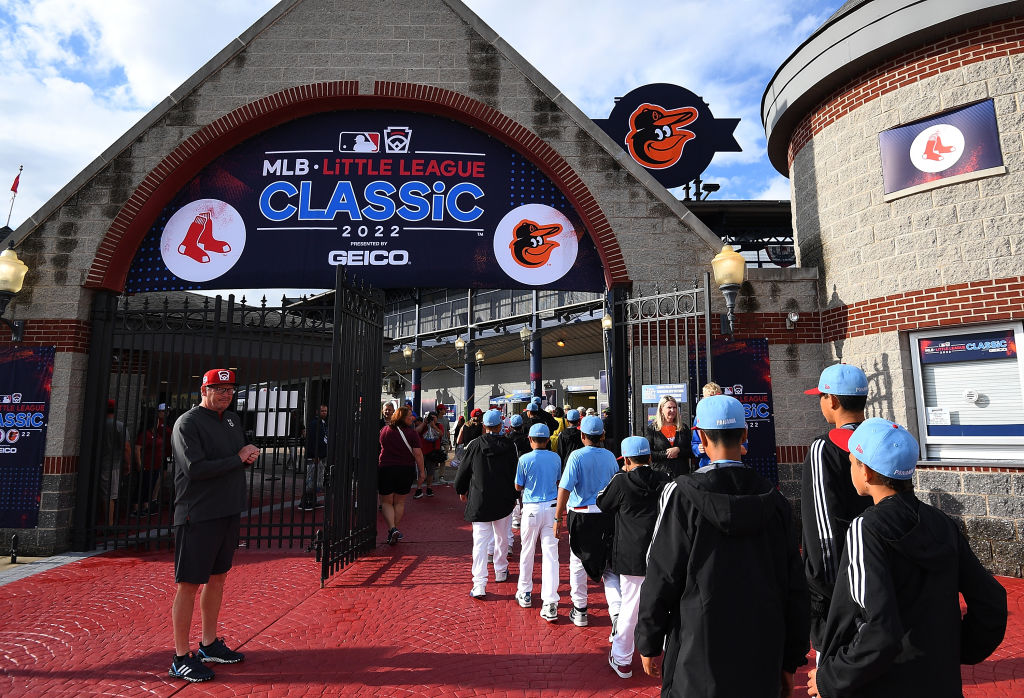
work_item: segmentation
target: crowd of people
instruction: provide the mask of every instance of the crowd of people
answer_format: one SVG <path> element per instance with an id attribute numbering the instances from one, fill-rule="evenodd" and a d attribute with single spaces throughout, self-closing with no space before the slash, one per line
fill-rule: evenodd
<path id="1" fill-rule="evenodd" d="M 612 625 L 608 663 L 618 677 L 630 679 L 635 652 L 647 674 L 661 678 L 663 696 L 789 696 L 812 643 L 816 654 L 807 685 L 810 696 L 960 696 L 960 665 L 981 662 L 1002 642 L 1007 620 L 1006 590 L 981 566 L 956 522 L 914 496 L 913 481 L 919 444 L 903 426 L 881 418 L 865 419 L 868 382 L 862 370 L 842 363 L 824 370 L 812 393 L 831 429 L 811 444 L 802 474 L 802 545 L 798 546 L 790 505 L 775 485 L 742 463 L 747 434 L 743 405 L 711 387 L 697 405 L 690 454 L 708 461 L 689 472 L 676 401 L 663 400 L 649 432 L 610 443 L 603 419 L 571 409 L 556 417 L 532 403 L 524 416 L 506 421 L 498 410 L 474 411 L 454 439 L 461 448 L 454 486 L 472 526 L 471 598 L 486 600 L 488 585 L 509 582 L 511 537 L 516 526 L 521 540 L 515 601 L 523 608 L 532 608 L 534 556 L 539 541 L 542 555 L 540 618 L 550 623 L 559 621 L 559 535 L 569 532 L 569 621 L 580 629 L 589 625 L 588 578 L 602 585 Z M 171 438 L 175 462 L 175 596 L 171 613 L 175 649 L 169 675 L 194 683 L 214 678 L 208 663 L 239 663 L 245 658 L 217 636 L 219 611 L 246 503 L 244 470 L 259 457 L 231 406 L 235 372 L 216 368 L 203 376 L 202 402 L 175 421 Z M 381 511 L 388 526 L 387 543 L 398 544 L 406 495 L 428 483 L 424 453 L 445 448 L 438 421 L 418 420 L 409 407 L 389 407 L 382 418 L 378 475 Z M 191 649 L 189 633 L 196 597 L 200 596 L 201 634 L 197 651 Z"/>
<path id="2" fill-rule="evenodd" d="M 470 597 L 486 600 L 488 585 L 508 582 L 514 530 L 519 529 L 520 549 L 515 600 L 522 608 L 534 607 L 534 556 L 541 547 L 540 617 L 549 623 L 559 620 L 559 535 L 569 533 L 569 623 L 588 626 L 588 578 L 601 585 L 612 622 L 608 663 L 617 676 L 630 679 L 635 652 L 647 674 L 662 678 L 662 696 L 788 696 L 813 644 L 815 666 L 809 671 L 808 695 L 829 697 L 858 696 L 961 695 L 960 664 L 978 663 L 1001 643 L 1007 620 L 1006 591 L 981 565 L 955 521 L 915 497 L 912 480 L 919 455 L 919 444 L 903 426 L 881 418 L 865 419 L 868 379 L 858 367 L 840 363 L 822 371 L 818 386 L 810 390 L 830 430 L 811 444 L 803 469 L 800 544 L 791 505 L 774 484 L 743 463 L 748 445 L 744 406 L 713 383 L 704 387 L 692 430 L 682 423 L 677 398 L 663 396 L 645 433 L 613 443 L 600 416 L 573 410 L 543 410 L 537 400 L 520 416 L 476 409 L 455 427 L 458 469 L 454 484 L 473 530 Z M 408 465 L 403 487 L 416 475 Z M 403 455 L 416 457 L 418 441 Z"/>

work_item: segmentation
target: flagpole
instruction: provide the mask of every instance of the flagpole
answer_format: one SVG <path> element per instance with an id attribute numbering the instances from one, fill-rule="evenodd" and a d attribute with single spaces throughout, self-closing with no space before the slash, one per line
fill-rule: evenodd
<path id="1" fill-rule="evenodd" d="M 20 175 L 23 169 L 23 165 L 19 167 L 19 171 L 14 184 L 12 187 L 12 195 L 7 220 L 4 227 L 9 227 L 10 220 L 12 215 L 14 202 L 18 192 L 17 188 L 20 181 Z"/>

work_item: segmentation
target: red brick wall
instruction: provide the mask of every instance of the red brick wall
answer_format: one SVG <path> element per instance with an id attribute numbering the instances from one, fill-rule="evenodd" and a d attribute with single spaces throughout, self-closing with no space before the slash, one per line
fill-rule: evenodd
<path id="1" fill-rule="evenodd" d="M 77 472 L 78 458 L 77 454 L 69 456 L 65 456 L 45 457 L 43 464 L 43 474 L 67 474 Z"/>
<path id="2" fill-rule="evenodd" d="M 791 136 L 788 152 L 788 162 L 791 167 L 796 154 L 818 133 L 831 124 L 859 107 L 892 91 L 943 72 L 959 68 L 969 64 L 998 57 L 1024 53 L 1024 17 L 991 24 L 946 37 L 890 60 L 874 69 L 850 81 L 827 98 L 812 112 L 803 118 Z"/>
<path id="3" fill-rule="evenodd" d="M 67 319 L 40 319 L 25 321 L 25 327 L 21 344 L 35 346 L 55 346 L 57 352 L 86 353 L 89 347 L 91 328 L 90 323 L 86 321 Z M 10 336 L 6 331 L 6 327 L 0 325 L 0 347 L 11 346 Z"/>

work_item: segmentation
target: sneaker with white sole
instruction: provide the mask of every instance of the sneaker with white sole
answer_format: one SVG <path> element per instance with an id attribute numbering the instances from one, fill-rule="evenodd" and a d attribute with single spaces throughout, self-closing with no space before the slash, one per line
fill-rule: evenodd
<path id="1" fill-rule="evenodd" d="M 501 583 L 507 581 L 508 577 L 508 573 L 507 569 L 501 572 L 495 571 L 495 583 Z"/>
<path id="2" fill-rule="evenodd" d="M 557 619 L 557 603 L 549 603 L 547 604 L 543 604 L 540 613 L 541 618 L 549 622 L 555 622 Z"/>
<path id="3" fill-rule="evenodd" d="M 588 625 L 588 616 L 587 609 L 581 609 L 574 606 L 570 611 L 569 618 L 577 627 L 584 627 Z"/>
<path id="4" fill-rule="evenodd" d="M 177 678 L 194 683 L 209 681 L 215 678 L 215 673 L 204 665 L 196 653 L 190 652 L 179 661 L 176 657 L 172 660 L 172 664 L 169 671 L 169 676 L 173 678 Z"/>
<path id="5" fill-rule="evenodd" d="M 625 679 L 631 678 L 632 674 L 632 668 L 628 665 L 618 665 L 614 659 L 610 650 L 608 660 L 610 666 L 619 677 Z"/>
<path id="6" fill-rule="evenodd" d="M 516 599 L 522 608 L 528 608 L 532 607 L 532 593 L 520 591 L 516 595 Z"/>
<path id="7" fill-rule="evenodd" d="M 470 596 L 475 599 L 482 599 L 486 597 L 486 593 L 484 588 L 477 587 L 473 587 L 470 593 Z"/>
<path id="8" fill-rule="evenodd" d="M 202 662 L 209 662 L 227 664 L 232 664 L 242 662 L 245 656 L 243 653 L 237 652 L 228 648 L 222 638 L 216 638 L 214 642 L 206 646 L 200 643 L 197 654 Z"/>

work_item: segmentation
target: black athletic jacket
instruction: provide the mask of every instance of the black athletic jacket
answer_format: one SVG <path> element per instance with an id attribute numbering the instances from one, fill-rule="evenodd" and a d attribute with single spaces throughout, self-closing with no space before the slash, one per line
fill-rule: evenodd
<path id="1" fill-rule="evenodd" d="M 826 625 L 824 643 L 817 674 L 818 691 L 827 698 L 927 696 L 931 698 L 958 697 L 962 695 L 960 664 L 976 664 L 990 655 L 1003 639 L 1007 618 L 1006 590 L 982 567 L 955 523 L 948 516 L 919 501 L 912 492 L 888 497 L 856 518 L 849 528 L 839 576 Z M 958 594 L 962 592 L 968 611 L 962 618 Z"/>
<path id="2" fill-rule="evenodd" d="M 557 453 L 561 459 L 563 471 L 570 453 L 583 447 L 581 433 L 578 427 L 571 426 L 560 432 L 557 443 Z"/>
<path id="3" fill-rule="evenodd" d="M 517 456 L 521 456 L 533 450 L 528 435 L 521 426 L 520 428 L 513 428 L 503 437 L 509 440 L 515 445 Z"/>
<path id="4" fill-rule="evenodd" d="M 456 476 L 455 487 L 457 493 L 468 497 L 465 510 L 465 520 L 471 522 L 487 522 L 499 520 L 509 515 L 515 506 L 518 494 L 515 488 L 515 477 L 518 458 L 515 446 L 511 440 L 495 434 L 486 433 L 468 444 Z"/>
<path id="5" fill-rule="evenodd" d="M 187 520 L 195 522 L 235 515 L 246 509 L 248 505 L 244 465 L 238 455 L 246 440 L 239 416 L 230 410 L 221 414 L 201 406 L 195 406 L 177 419 L 173 429 L 171 443 L 176 467 L 174 479 L 175 484 L 174 525 L 183 525 Z"/>
<path id="6" fill-rule="evenodd" d="M 823 619 L 827 616 L 847 530 L 851 521 L 871 504 L 871 498 L 858 495 L 851 481 L 849 453 L 834 445 L 826 435 L 813 441 L 803 464 L 801 493 L 802 553 L 805 572 L 810 592 L 812 616 Z M 842 428 L 855 429 L 857 424 L 849 424 Z"/>
<path id="7" fill-rule="evenodd" d="M 659 512 L 659 494 L 669 479 L 668 475 L 647 466 L 642 466 L 628 472 L 619 471 L 597 497 L 596 504 L 602 511 L 614 516 L 614 530 L 610 563 L 611 570 L 618 574 L 641 576 L 646 574 L 646 557 Z"/>
<path id="8" fill-rule="evenodd" d="M 641 590 L 635 648 L 644 656 L 658 656 L 664 651 L 662 696 L 778 698 L 783 670 L 792 672 L 806 661 L 809 623 L 807 589 L 792 529 L 790 505 L 771 483 L 747 467 L 722 467 L 708 472 L 681 476 L 662 489 L 661 511 L 649 552 L 646 577 Z"/>
<path id="9" fill-rule="evenodd" d="M 690 431 L 684 428 L 678 429 L 674 438 L 670 441 L 659 429 L 655 429 L 653 425 L 648 425 L 644 434 L 651 446 L 651 467 L 666 473 L 672 478 L 691 472 L 690 455 Z M 682 450 L 677 458 L 671 459 L 666 457 L 666 451 L 673 447 L 678 447 Z"/>

